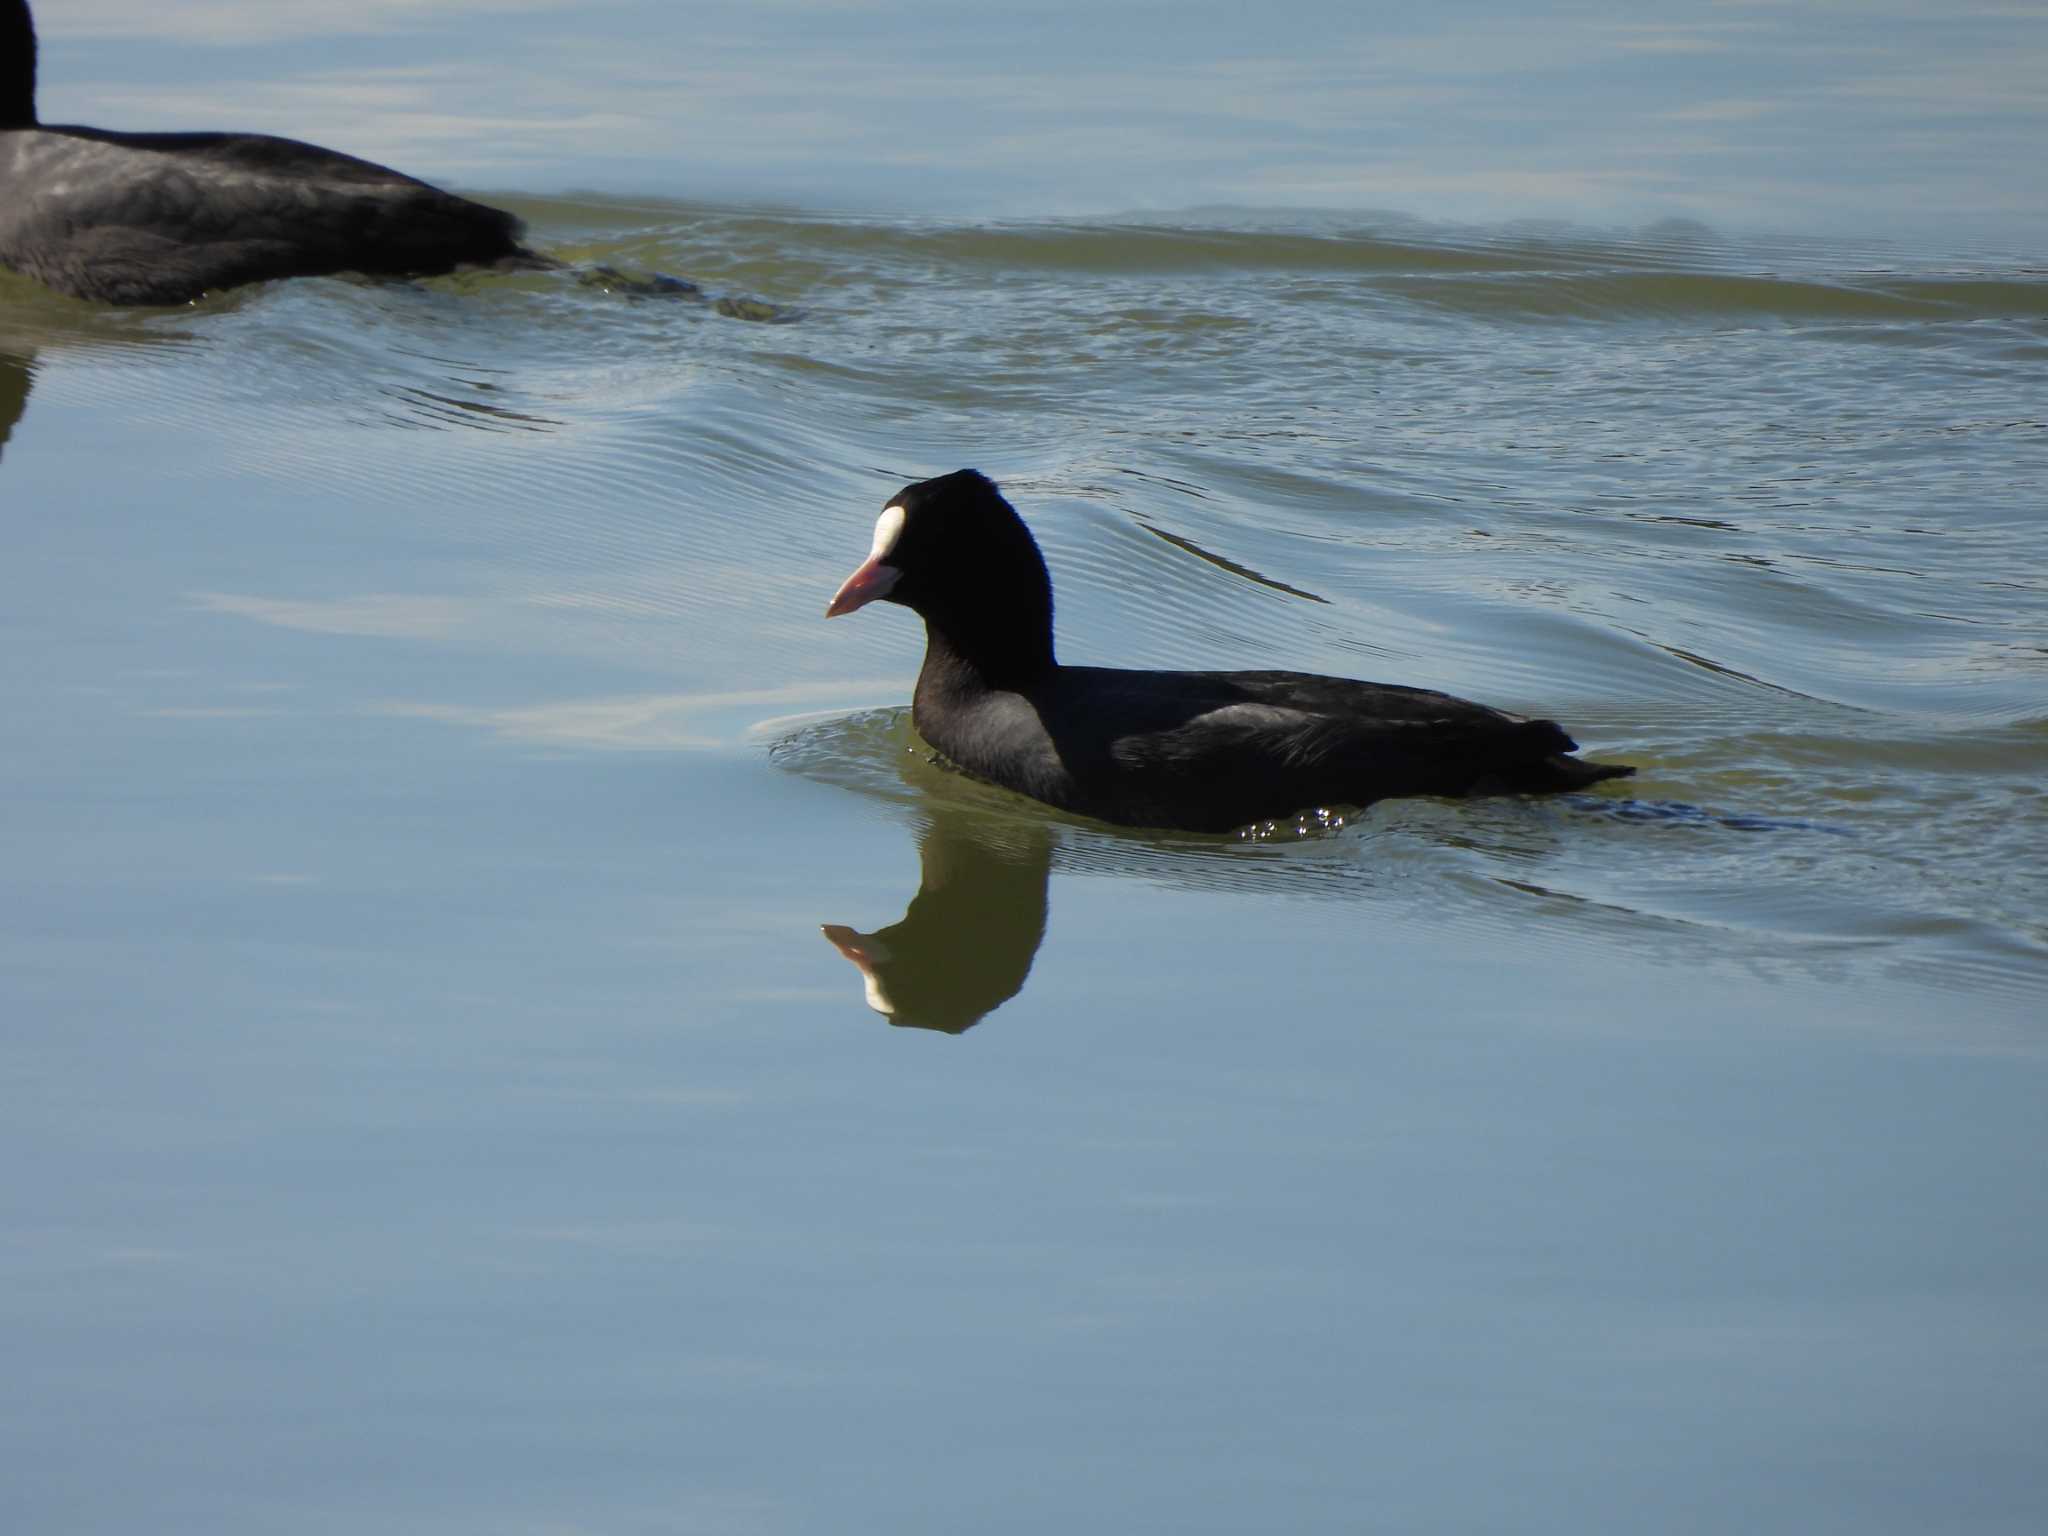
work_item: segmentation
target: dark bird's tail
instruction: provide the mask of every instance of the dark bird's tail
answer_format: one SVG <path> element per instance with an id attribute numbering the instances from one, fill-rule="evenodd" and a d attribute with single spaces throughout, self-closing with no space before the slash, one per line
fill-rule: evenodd
<path id="1" fill-rule="evenodd" d="M 1637 771 L 1634 766 L 1585 760 L 1572 756 L 1578 745 L 1553 721 L 1537 720 L 1524 722 L 1515 731 L 1531 750 L 1518 760 L 1498 763 L 1492 777 L 1499 790 L 1512 793 L 1544 793 L 1582 790 L 1606 780 L 1631 776 Z"/>
<path id="2" fill-rule="evenodd" d="M 1537 787 L 1548 790 L 1573 790 L 1582 789 L 1606 780 L 1633 776 L 1637 770 L 1633 765 L 1613 764 L 1556 755 L 1543 764 L 1548 778 Z"/>

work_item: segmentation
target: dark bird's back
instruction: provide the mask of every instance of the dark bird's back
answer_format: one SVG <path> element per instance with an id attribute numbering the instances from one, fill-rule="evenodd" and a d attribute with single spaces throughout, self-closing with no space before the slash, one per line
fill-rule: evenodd
<path id="1" fill-rule="evenodd" d="M 75 298 L 122 304 L 186 303 L 206 292 L 267 279 L 354 271 L 374 275 L 425 275 L 491 262 L 553 265 L 521 247 L 518 220 L 372 162 L 295 140 L 246 133 L 132 133 L 41 123 L 35 106 L 37 43 L 27 0 L 0 0 L 0 263 Z"/>
<path id="2" fill-rule="evenodd" d="M 124 304 L 178 304 L 210 291 L 268 279 L 355 271 L 373 275 L 424 275 L 526 256 L 513 215 L 458 197 L 382 166 L 293 140 L 249 134 L 117 134 L 89 128 L 53 127 L 0 132 L 0 243 L 0 262 L 76 298 Z"/>

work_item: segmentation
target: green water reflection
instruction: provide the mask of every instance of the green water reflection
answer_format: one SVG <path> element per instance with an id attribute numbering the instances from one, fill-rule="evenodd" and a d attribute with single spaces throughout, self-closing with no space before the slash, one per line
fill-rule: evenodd
<path id="1" fill-rule="evenodd" d="M 30 359 L 0 352 L 0 453 L 4 450 L 25 411 L 33 380 Z"/>
<path id="2" fill-rule="evenodd" d="M 824 936 L 861 971 L 867 1004 L 894 1025 L 960 1034 L 1021 991 L 1045 933 L 1053 841 L 1049 826 L 994 822 L 965 810 L 935 806 L 919 833 L 920 885 L 901 920 L 866 934 L 843 925 L 823 925 Z"/>

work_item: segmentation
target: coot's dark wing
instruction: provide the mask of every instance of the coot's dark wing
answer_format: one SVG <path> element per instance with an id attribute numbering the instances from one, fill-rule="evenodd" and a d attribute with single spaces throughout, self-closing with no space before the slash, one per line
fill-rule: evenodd
<path id="1" fill-rule="evenodd" d="M 1220 830 L 1325 804 L 1364 804 L 1394 796 L 1575 788 L 1613 774 L 1602 766 L 1570 760 L 1575 744 L 1553 721 L 1527 720 L 1439 692 L 1294 673 L 1172 673 L 1065 667 L 1041 704 L 1046 728 L 1072 782 L 1062 804 L 1119 822 Z"/>
<path id="2" fill-rule="evenodd" d="M 74 297 L 119 303 L 176 303 L 212 290 L 270 278 L 352 271 L 380 274 L 430 273 L 522 255 L 518 221 L 510 214 L 459 198 L 387 168 L 292 140 L 238 134 L 115 134 L 93 129 L 55 128 L 0 134 L 0 186 L 9 193 L 0 214 L 0 261 Z"/>

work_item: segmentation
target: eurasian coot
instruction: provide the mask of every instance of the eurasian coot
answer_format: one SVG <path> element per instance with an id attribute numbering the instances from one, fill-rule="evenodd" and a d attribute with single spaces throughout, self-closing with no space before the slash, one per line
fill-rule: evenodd
<path id="1" fill-rule="evenodd" d="M 351 271 L 384 275 L 441 273 L 465 264 L 511 260 L 546 265 L 519 244 L 520 225 L 513 215 L 454 196 L 382 166 L 307 144 L 271 136 L 233 133 L 123 133 L 76 126 L 41 126 L 36 115 L 36 40 L 27 0 L 0 0 L 0 263 L 76 298 L 123 304 L 182 304 L 212 290 L 273 278 Z"/>
<path id="2" fill-rule="evenodd" d="M 1635 770 L 1571 757 L 1577 746 L 1554 721 L 1525 719 L 1438 692 L 1293 672 L 1171 672 L 1064 666 L 1055 659 L 1051 578 L 1031 533 L 991 481 L 972 469 L 904 487 L 878 518 L 872 552 L 830 600 L 828 618 L 882 599 L 908 606 L 926 621 L 927 650 L 914 695 L 913 722 L 928 742 L 961 769 L 1059 808 L 1126 825 L 1224 831 L 1322 805 L 1363 805 L 1387 797 L 1576 790 Z"/>

